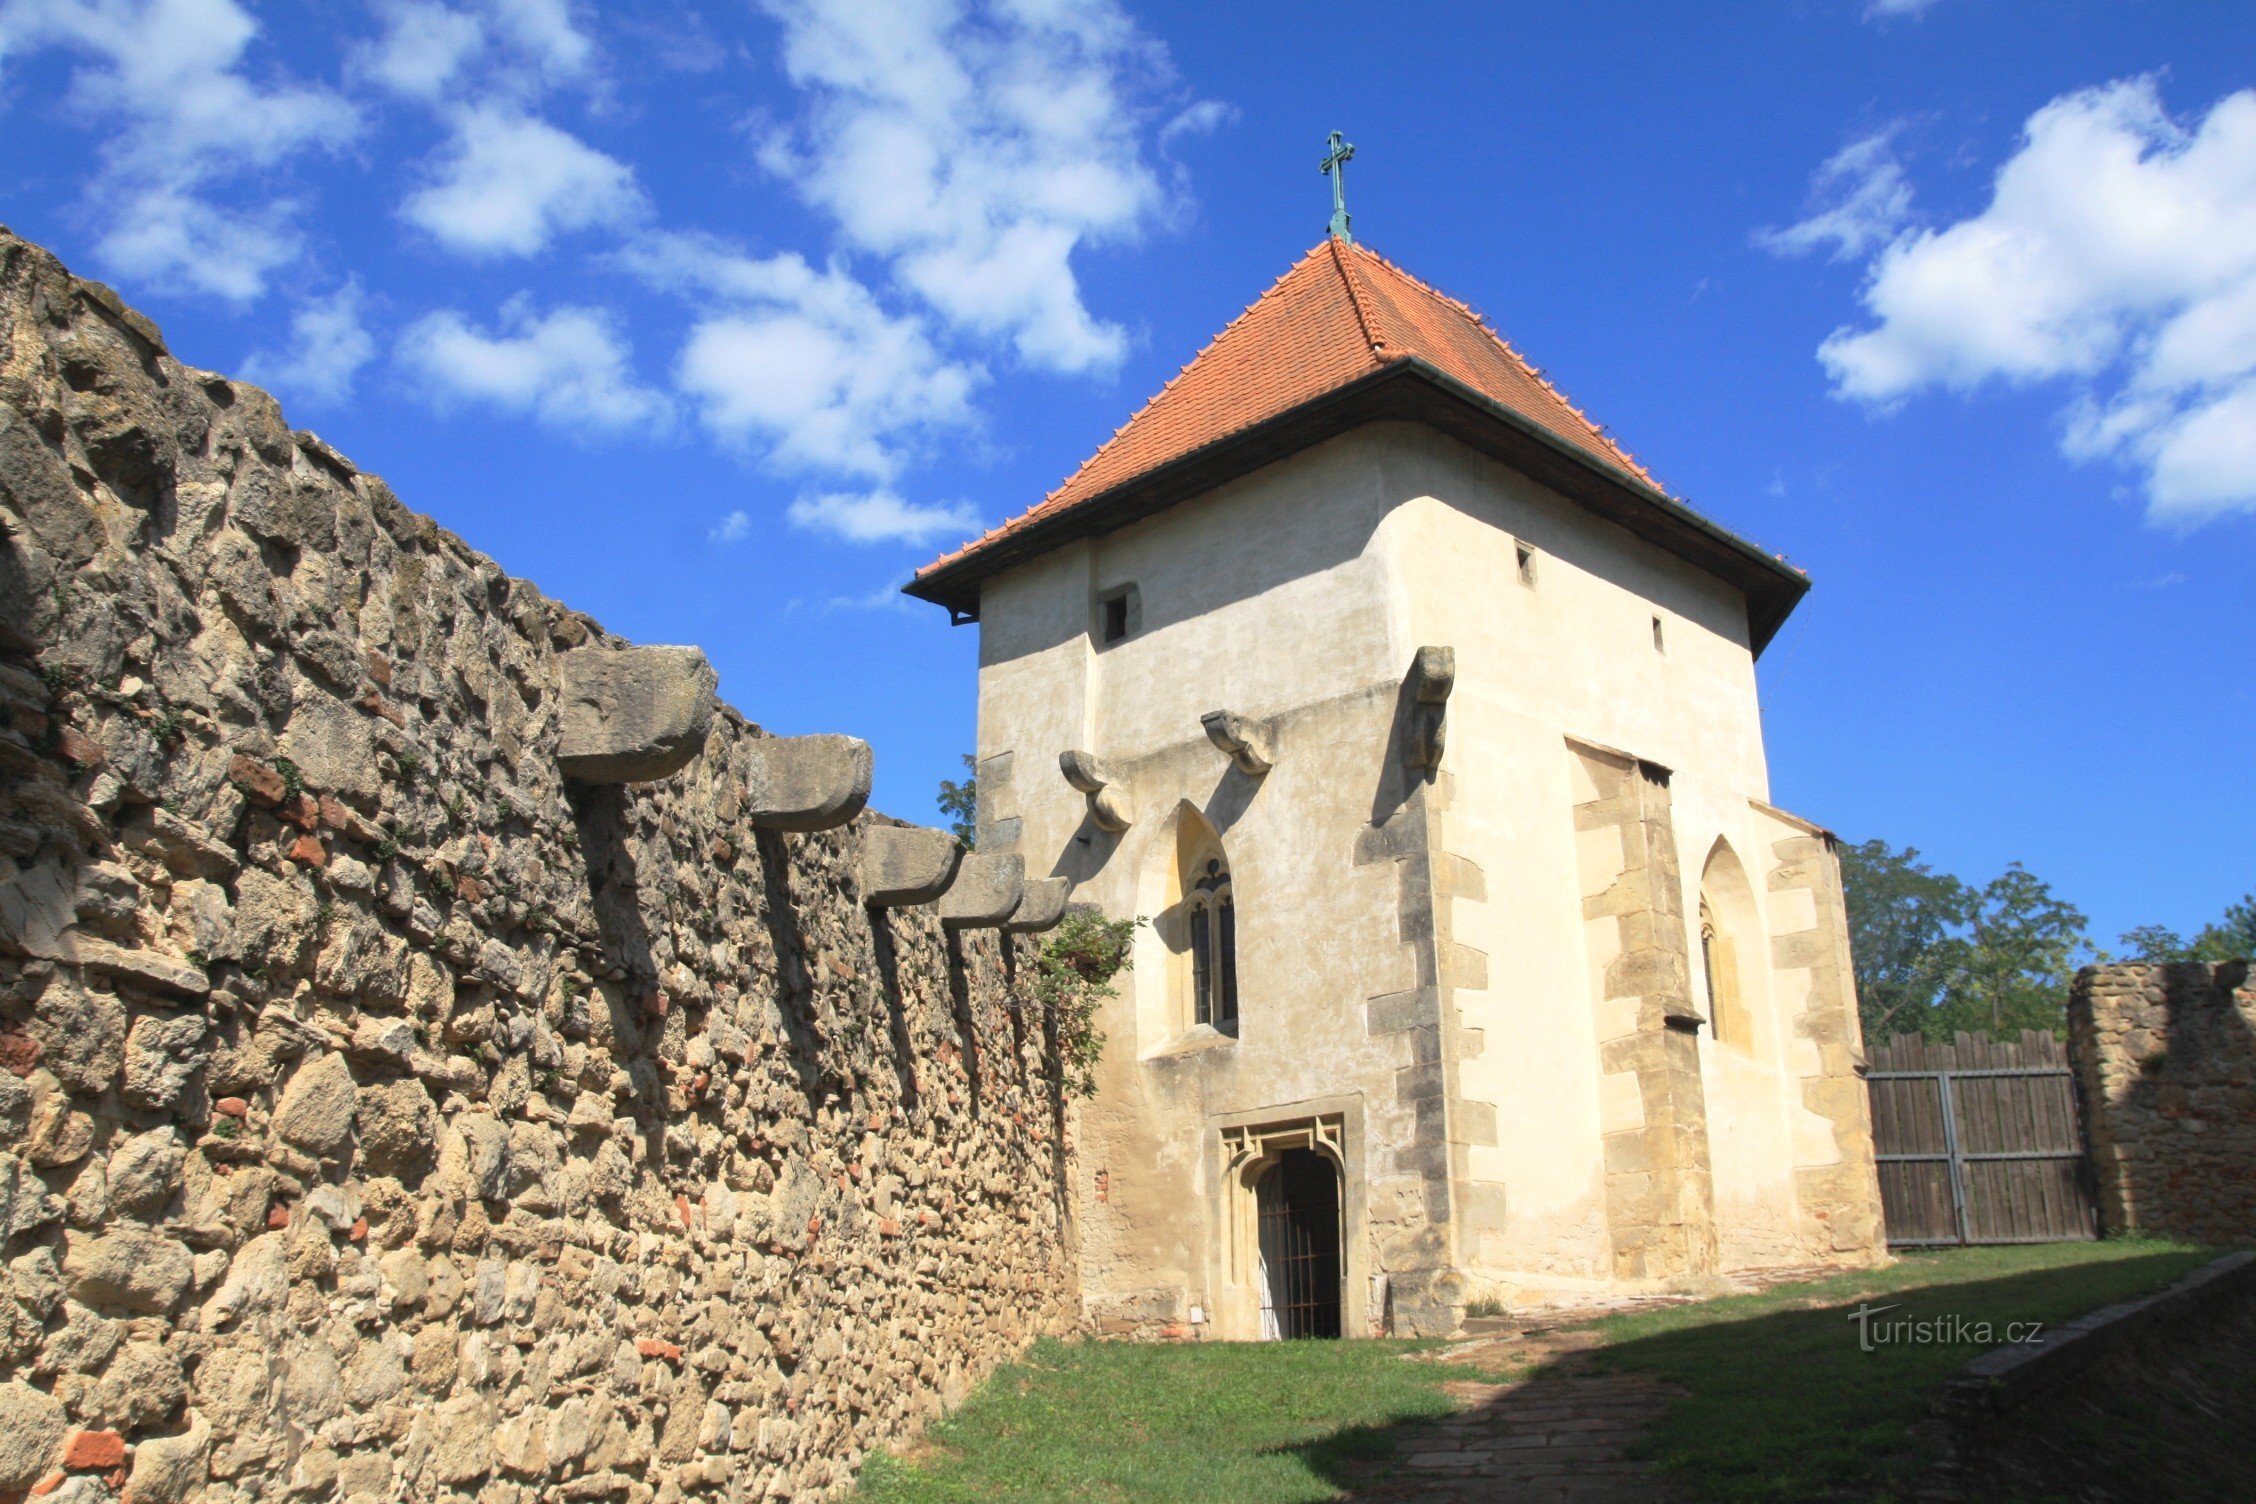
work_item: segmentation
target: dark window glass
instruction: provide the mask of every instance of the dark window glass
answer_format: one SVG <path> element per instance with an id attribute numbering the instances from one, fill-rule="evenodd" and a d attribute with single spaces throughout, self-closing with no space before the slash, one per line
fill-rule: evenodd
<path id="1" fill-rule="evenodd" d="M 1210 964 L 1210 914 L 1204 902 L 1200 900 L 1193 908 L 1190 915 L 1190 939 L 1193 963 L 1194 1015 L 1196 1024 L 1209 1024 L 1213 1022 L 1212 974 Z"/>
<path id="2" fill-rule="evenodd" d="M 1109 644 L 1124 639 L 1128 632 L 1128 598 L 1123 594 L 1102 601 L 1102 629 L 1103 641 Z"/>
<path id="3" fill-rule="evenodd" d="M 1220 901 L 1218 913 L 1217 966 L 1219 974 L 1219 1001 L 1217 1026 L 1227 1028 L 1235 1026 L 1238 1014 L 1237 995 L 1237 980 L 1234 949 L 1234 902 L 1226 893 Z"/>

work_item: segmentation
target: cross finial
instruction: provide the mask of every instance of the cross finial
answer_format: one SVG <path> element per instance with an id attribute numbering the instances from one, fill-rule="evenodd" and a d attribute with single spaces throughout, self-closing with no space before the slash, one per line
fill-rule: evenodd
<path id="1" fill-rule="evenodd" d="M 1333 209 L 1328 231 L 1333 237 L 1351 243 L 1350 218 L 1345 205 L 1344 184 L 1344 164 L 1354 156 L 1356 147 L 1346 142 L 1342 132 L 1334 129 L 1329 135 L 1328 152 L 1320 164 L 1320 171 L 1332 179 Z"/>

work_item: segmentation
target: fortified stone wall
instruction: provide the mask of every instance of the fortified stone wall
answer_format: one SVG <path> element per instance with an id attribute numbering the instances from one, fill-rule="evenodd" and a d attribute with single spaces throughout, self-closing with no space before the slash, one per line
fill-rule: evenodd
<path id="1" fill-rule="evenodd" d="M 2085 968 L 2074 981 L 2068 1012 L 2070 1044 L 2085 1113 L 2104 1226 L 2111 1232 L 2142 1231 L 2218 1243 L 2256 1242 L 2256 983 L 2247 960 L 2213 964 L 2126 964 Z"/>
<path id="2" fill-rule="evenodd" d="M 859 811 L 869 749 L 846 738 L 772 739 L 712 699 L 710 671 L 693 649 L 630 649 L 407 508 L 253 389 L 177 363 L 150 322 L 0 230 L 0 1373 L 0 1498 L 177 1500 L 834 1498 L 865 1451 L 901 1436 L 1074 1307 L 1062 1107 L 1040 1025 L 1012 1003 L 1037 900 L 1012 867 Z"/>

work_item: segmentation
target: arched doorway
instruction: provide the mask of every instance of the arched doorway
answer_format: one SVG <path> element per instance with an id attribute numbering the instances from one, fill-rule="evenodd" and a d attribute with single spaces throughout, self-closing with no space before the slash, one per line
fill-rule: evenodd
<path id="1" fill-rule="evenodd" d="M 1264 1339 L 1338 1338 L 1342 1332 L 1341 1186 L 1338 1173 L 1330 1158 L 1306 1148 L 1285 1149 L 1256 1181 L 1255 1193 L 1260 1261 L 1261 1334 Z"/>

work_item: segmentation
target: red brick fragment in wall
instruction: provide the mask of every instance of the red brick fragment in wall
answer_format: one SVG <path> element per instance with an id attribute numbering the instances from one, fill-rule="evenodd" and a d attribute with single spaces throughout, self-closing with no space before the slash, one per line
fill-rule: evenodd
<path id="1" fill-rule="evenodd" d="M 290 847 L 288 854 L 291 859 L 305 865 L 320 868 L 326 866 L 327 850 L 317 835 L 308 834 L 300 837 Z"/>
<path id="2" fill-rule="evenodd" d="M 636 1347 L 637 1353 L 644 1358 L 661 1359 L 668 1362 L 675 1362 L 681 1358 L 682 1350 L 679 1345 L 655 1339 L 646 1338 L 637 1340 Z"/>
<path id="3" fill-rule="evenodd" d="M 368 672 L 377 684 L 388 687 L 392 682 L 393 670 L 390 660 L 382 653 L 371 650 L 365 654 Z"/>
<path id="4" fill-rule="evenodd" d="M 20 1033 L 0 1033 L 0 1069 L 5 1069 L 19 1078 L 28 1077 L 37 1066 L 40 1056 L 40 1046 L 36 1041 Z"/>
<path id="5" fill-rule="evenodd" d="M 122 1435 L 114 1431 L 98 1430 L 81 1430 L 73 1433 L 66 1439 L 61 1460 L 66 1469 L 74 1471 L 105 1471 L 123 1466 L 125 1459 L 125 1444 Z"/>
<path id="6" fill-rule="evenodd" d="M 248 756 L 236 754 L 231 761 L 227 777 L 255 801 L 271 806 L 279 804 L 287 794 L 287 786 L 280 773 Z"/>
<path id="7" fill-rule="evenodd" d="M 288 1228 L 290 1215 L 287 1205 L 275 1204 L 268 1212 L 267 1225 L 270 1230 L 281 1230 Z"/>
<path id="8" fill-rule="evenodd" d="M 238 1119 L 246 1118 L 250 1106 L 244 1098 L 230 1096 L 221 1098 L 213 1103 L 214 1110 L 222 1115 Z"/>
<path id="9" fill-rule="evenodd" d="M 280 806 L 277 813 L 283 821 L 303 831 L 314 831 L 320 823 L 320 804 L 312 795 L 301 793 Z"/>
<path id="10" fill-rule="evenodd" d="M 318 801 L 319 816 L 321 823 L 331 829 L 342 831 L 349 829 L 353 820 L 350 811 L 335 795 L 323 794 Z"/>

